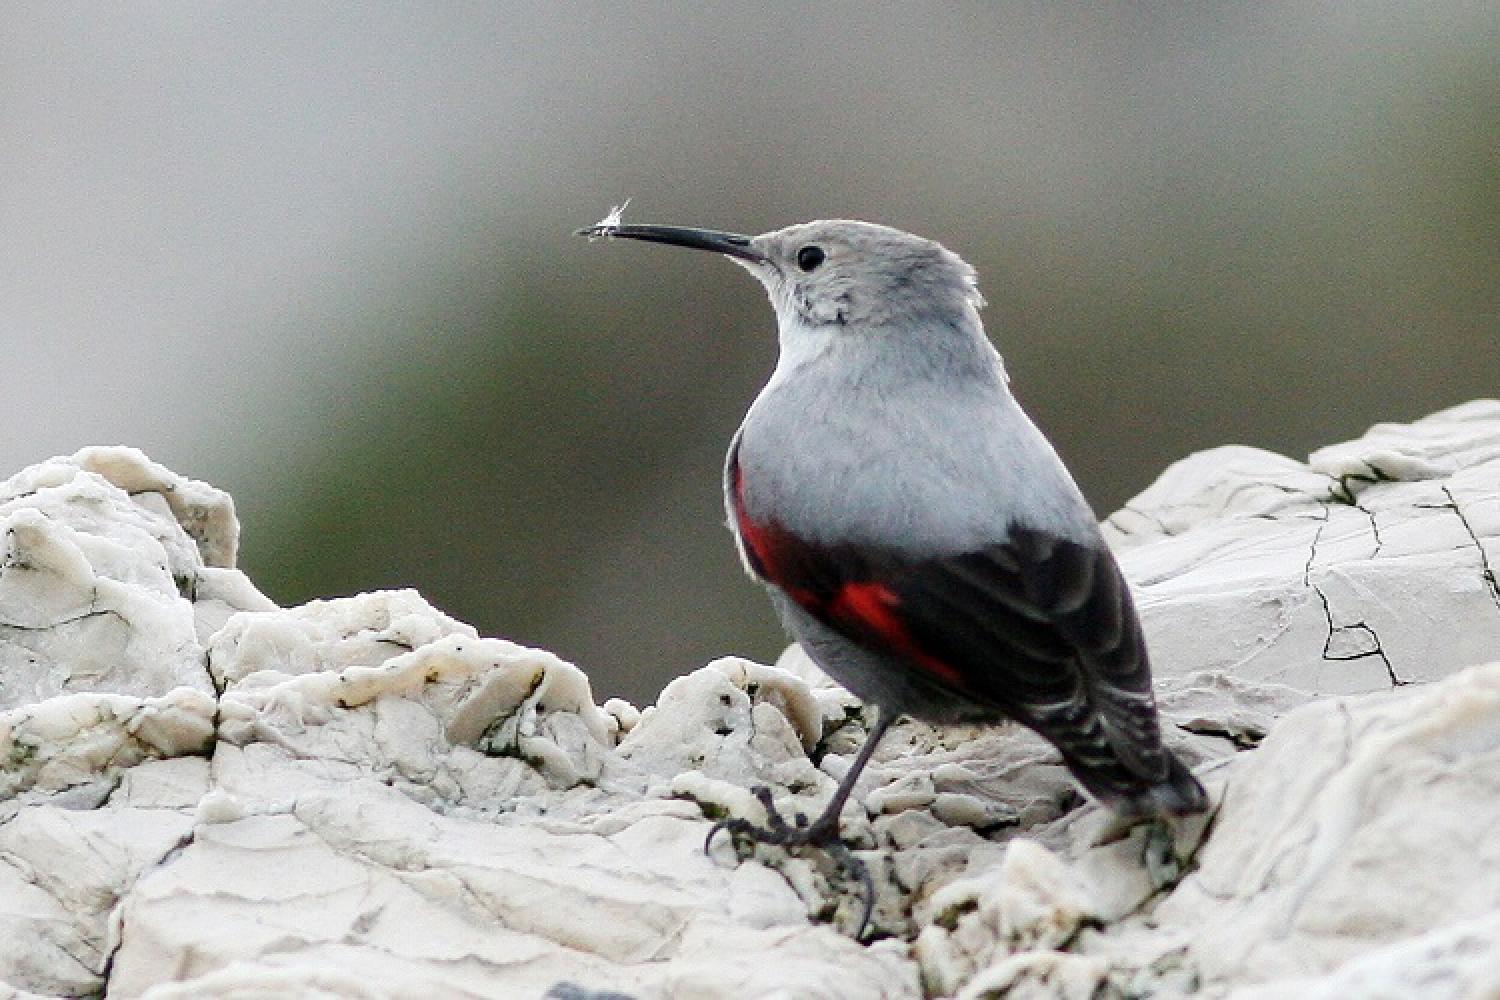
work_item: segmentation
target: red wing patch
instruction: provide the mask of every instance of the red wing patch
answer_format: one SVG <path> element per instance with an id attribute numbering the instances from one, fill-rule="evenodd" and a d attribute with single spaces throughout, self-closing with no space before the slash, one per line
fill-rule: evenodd
<path id="1" fill-rule="evenodd" d="M 751 569 L 758 575 L 767 580 L 773 579 L 769 571 L 769 558 L 772 548 L 770 532 L 750 519 L 745 509 L 743 480 L 737 453 L 731 459 L 729 472 L 733 511 L 736 527 Z"/>
<path id="2" fill-rule="evenodd" d="M 794 566 L 805 557 L 801 551 L 807 547 L 773 520 L 762 524 L 751 519 L 745 509 L 743 480 L 737 453 L 731 459 L 729 473 L 735 523 L 750 569 L 760 578 L 781 588 L 799 604 L 811 611 L 822 602 L 811 589 L 795 580 Z"/>
<path id="3" fill-rule="evenodd" d="M 923 649 L 900 614 L 901 598 L 890 586 L 868 577 L 871 569 L 860 562 L 807 543 L 774 521 L 757 522 L 748 515 L 744 499 L 744 483 L 737 453 L 730 457 L 728 474 L 734 520 L 749 566 L 757 576 L 780 589 L 811 615 L 867 647 L 898 656 L 950 687 L 965 688 L 961 671 Z"/>
<path id="4" fill-rule="evenodd" d="M 874 581 L 844 583 L 826 605 L 826 615 L 833 623 L 844 626 L 846 632 L 877 637 L 881 644 L 951 686 L 963 688 L 962 674 L 954 667 L 921 649 L 898 614 L 900 598 L 885 585 Z"/>

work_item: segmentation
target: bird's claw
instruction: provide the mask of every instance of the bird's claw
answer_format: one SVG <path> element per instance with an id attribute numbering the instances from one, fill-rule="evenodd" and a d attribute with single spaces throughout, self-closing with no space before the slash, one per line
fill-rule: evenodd
<path id="1" fill-rule="evenodd" d="M 750 791 L 766 811 L 766 826 L 760 827 L 742 818 L 735 817 L 718 820 L 710 829 L 703 844 L 705 854 L 710 853 L 712 842 L 719 832 L 727 830 L 733 838 L 744 836 L 755 842 L 786 848 L 810 846 L 823 849 L 847 877 L 859 880 L 863 889 L 863 905 L 861 917 L 852 936 L 855 941 L 862 940 L 872 917 L 875 899 L 874 883 L 867 867 L 838 836 L 836 824 L 810 823 L 804 814 L 797 814 L 794 825 L 788 824 L 774 805 L 769 787 L 757 786 Z"/>

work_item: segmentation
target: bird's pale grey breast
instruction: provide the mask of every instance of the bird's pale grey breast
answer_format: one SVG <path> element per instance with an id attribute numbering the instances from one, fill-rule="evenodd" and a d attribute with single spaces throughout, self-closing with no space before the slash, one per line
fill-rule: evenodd
<path id="1" fill-rule="evenodd" d="M 929 377 L 907 359 L 893 361 L 888 355 L 920 349 L 920 343 L 897 344 L 887 333 L 842 330 L 830 335 L 842 339 L 823 353 L 780 368 L 747 414 L 738 441 L 745 504 L 751 516 L 776 522 L 807 540 L 822 544 L 859 542 L 924 553 L 966 551 L 1002 540 L 1013 522 L 1081 540 L 1097 537 L 1093 515 L 1054 451 L 1011 396 L 991 349 L 985 344 L 987 371 L 965 378 Z"/>

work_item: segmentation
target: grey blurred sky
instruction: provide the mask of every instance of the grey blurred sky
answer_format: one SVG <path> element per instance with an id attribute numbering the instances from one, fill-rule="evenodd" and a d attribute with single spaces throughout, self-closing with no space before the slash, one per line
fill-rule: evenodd
<path id="1" fill-rule="evenodd" d="M 6 5 L 0 28 L 0 325 L 8 366 L 0 471 L 92 443 L 133 443 L 176 470 L 230 488 L 242 507 L 245 564 L 280 601 L 410 582 L 461 618 L 578 657 L 605 689 L 644 698 L 668 676 L 723 651 L 773 656 L 778 640 L 757 594 L 740 580 L 716 510 L 718 453 L 773 359 L 772 317 L 758 289 L 732 267 L 659 248 L 588 245 L 567 235 L 629 194 L 634 219 L 759 231 L 818 216 L 866 217 L 939 238 L 980 267 L 988 324 L 1026 401 L 1104 514 L 1189 450 L 1234 441 L 1292 452 L 1500 389 L 1499 253 L 1500 11 L 1492 2 L 1427 4 L 793 5 Z M 360 510 L 372 524 L 356 535 L 320 534 L 318 516 Z M 431 399 L 462 382 L 457 421 Z"/>

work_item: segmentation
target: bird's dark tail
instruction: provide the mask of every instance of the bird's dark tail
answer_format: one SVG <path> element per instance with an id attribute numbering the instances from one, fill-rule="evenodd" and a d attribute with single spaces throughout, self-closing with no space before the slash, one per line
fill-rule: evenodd
<path id="1" fill-rule="evenodd" d="M 1091 795 L 1112 810 L 1126 817 L 1183 816 L 1203 812 L 1209 805 L 1208 795 L 1202 785 L 1176 756 L 1166 750 L 1168 769 L 1166 776 L 1156 781 L 1146 779 L 1130 771 L 1116 761 L 1110 766 L 1101 766 L 1097 760 L 1085 762 L 1065 754 L 1065 761 L 1070 771 Z"/>

